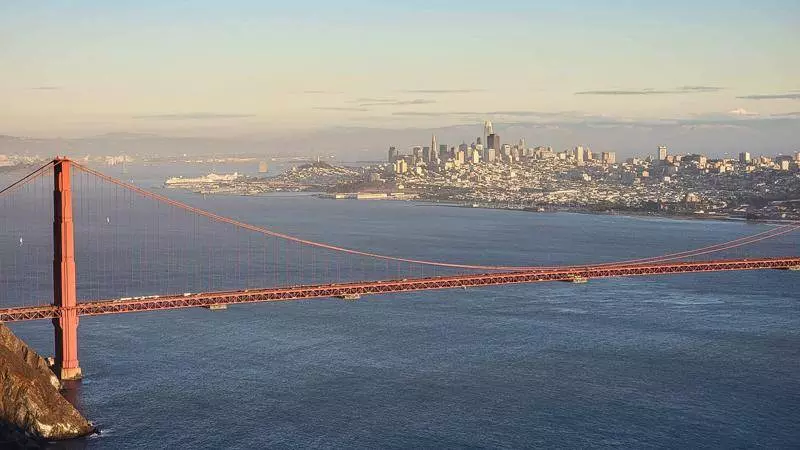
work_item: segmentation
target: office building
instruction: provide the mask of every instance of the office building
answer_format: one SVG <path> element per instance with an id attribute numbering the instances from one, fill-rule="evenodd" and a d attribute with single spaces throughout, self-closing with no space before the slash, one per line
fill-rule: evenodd
<path id="1" fill-rule="evenodd" d="M 463 150 L 457 150 L 455 154 L 454 159 L 458 165 L 463 165 L 466 161 L 466 152 Z"/>
<path id="2" fill-rule="evenodd" d="M 476 149 L 475 148 L 472 152 L 471 163 L 473 164 L 477 164 L 480 162 L 481 156 L 480 150 Z"/>
<path id="3" fill-rule="evenodd" d="M 752 162 L 751 161 L 751 154 L 748 152 L 743 152 L 739 153 L 739 162 L 745 164 Z"/>
<path id="4" fill-rule="evenodd" d="M 666 160 L 667 156 L 667 147 L 665 146 L 659 146 L 657 152 L 657 160 L 661 161 Z"/>
<path id="5" fill-rule="evenodd" d="M 491 134 L 487 136 L 487 147 L 490 149 L 500 150 L 501 149 L 500 140 L 500 136 L 495 134 Z"/>
<path id="6" fill-rule="evenodd" d="M 494 148 L 490 147 L 485 149 L 484 150 L 484 158 L 483 158 L 486 162 L 491 163 L 495 162 L 496 158 L 496 151 Z"/>
<path id="7" fill-rule="evenodd" d="M 446 144 L 440 144 L 439 147 L 439 159 L 443 161 L 447 161 L 450 157 L 450 153 Z"/>
<path id="8" fill-rule="evenodd" d="M 422 160 L 427 163 L 429 163 L 430 162 L 432 158 L 431 153 L 431 148 L 426 146 L 422 148 Z"/>
<path id="9" fill-rule="evenodd" d="M 388 162 L 391 163 L 395 162 L 397 158 L 397 152 L 396 147 L 392 146 L 389 147 L 388 156 Z"/>

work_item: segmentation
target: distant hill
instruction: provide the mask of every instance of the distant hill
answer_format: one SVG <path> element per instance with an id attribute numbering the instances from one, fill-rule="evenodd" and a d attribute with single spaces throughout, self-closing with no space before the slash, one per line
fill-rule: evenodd
<path id="1" fill-rule="evenodd" d="M 483 133 L 482 126 L 478 123 L 434 128 L 402 128 L 336 127 L 316 130 L 272 132 L 240 137 L 184 137 L 139 133 L 118 132 L 83 138 L 65 139 L 61 138 L 45 139 L 0 135 L 0 153 L 25 153 L 45 155 L 65 154 L 74 156 L 119 154 L 172 156 L 179 155 L 205 155 L 324 156 L 335 155 L 338 160 L 384 160 L 389 146 L 396 146 L 403 154 L 415 145 L 430 145 L 432 135 L 436 134 L 438 143 L 456 146 L 463 142 L 472 143 Z M 524 137 L 528 146 L 546 145 L 561 150 L 579 145 L 589 146 L 595 151 L 616 151 L 618 158 L 651 155 L 659 145 L 668 145 L 671 154 L 704 153 L 710 156 L 734 156 L 741 151 L 748 151 L 755 155 L 797 152 L 796 131 L 800 125 L 800 116 L 773 117 L 698 119 L 651 121 L 623 121 L 603 118 L 571 119 L 560 122 L 538 122 L 495 123 L 495 131 L 504 143 L 515 143 Z"/>

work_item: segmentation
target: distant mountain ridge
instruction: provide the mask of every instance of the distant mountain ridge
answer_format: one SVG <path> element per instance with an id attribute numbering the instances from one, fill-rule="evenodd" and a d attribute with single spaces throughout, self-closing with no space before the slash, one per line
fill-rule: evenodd
<path id="1" fill-rule="evenodd" d="M 81 138 L 37 138 L 0 135 L 0 153 L 24 153 L 45 155 L 66 154 L 75 156 L 120 154 L 173 156 L 186 154 L 191 156 L 204 155 L 325 156 L 333 154 L 341 160 L 383 160 L 389 146 L 396 146 L 401 152 L 408 152 L 413 145 L 429 146 L 433 134 L 439 143 L 451 146 L 474 142 L 483 132 L 481 124 L 463 124 L 436 128 L 402 128 L 338 127 L 315 130 L 274 132 L 234 137 L 206 137 L 168 136 L 150 133 L 116 132 Z M 768 155 L 785 154 L 800 150 L 796 137 L 800 117 L 756 118 L 744 120 L 702 119 L 678 121 L 653 121 L 631 122 L 594 119 L 580 122 L 518 123 L 494 124 L 502 143 L 514 144 L 524 137 L 528 146 L 545 145 L 561 150 L 579 145 L 591 147 L 595 151 L 616 151 L 619 157 L 651 155 L 661 145 L 667 145 L 672 153 L 703 153 L 713 157 L 734 156 L 741 151 Z"/>

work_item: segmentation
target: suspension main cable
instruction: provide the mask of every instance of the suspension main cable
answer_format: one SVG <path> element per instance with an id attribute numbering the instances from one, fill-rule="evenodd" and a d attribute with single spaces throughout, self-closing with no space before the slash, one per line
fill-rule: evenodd
<path id="1" fill-rule="evenodd" d="M 55 164 L 55 161 L 51 161 L 35 170 L 24 177 L 8 186 L 0 191 L 0 196 L 10 193 L 26 184 L 39 176 L 43 174 L 44 171 Z"/>
<path id="2" fill-rule="evenodd" d="M 501 266 L 458 264 L 398 257 L 384 255 L 351 249 L 304 239 L 249 224 L 204 210 L 147 190 L 106 175 L 77 163 L 73 162 L 74 166 L 83 171 L 106 181 L 130 190 L 146 197 L 218 222 L 225 223 L 247 230 L 297 243 L 343 253 L 385 260 L 441 267 L 475 270 L 541 270 L 562 269 L 566 267 L 580 268 L 597 267 L 609 267 L 639 263 L 660 262 L 712 253 L 739 247 L 792 232 L 800 229 L 800 225 L 795 223 L 771 229 L 760 233 L 713 245 L 692 250 L 653 257 L 606 263 L 586 265 L 564 266 Z"/>
<path id="3" fill-rule="evenodd" d="M 641 263 L 660 262 L 668 261 L 722 251 L 743 246 L 792 232 L 800 228 L 799 224 L 787 224 L 767 230 L 763 232 L 708 246 L 685 251 L 652 257 L 628 260 L 611 263 L 603 264 L 603 266 Z"/>

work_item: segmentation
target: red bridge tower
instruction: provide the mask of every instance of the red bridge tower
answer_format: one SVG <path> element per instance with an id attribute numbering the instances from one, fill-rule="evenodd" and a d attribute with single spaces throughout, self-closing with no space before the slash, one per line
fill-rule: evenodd
<path id="1" fill-rule="evenodd" d="M 54 305 L 59 309 L 58 317 L 53 319 L 55 335 L 55 371 L 61 380 L 76 380 L 82 378 L 77 354 L 78 350 L 77 329 L 78 325 L 76 283 L 76 270 L 74 254 L 74 233 L 71 179 L 71 161 L 64 157 L 57 157 L 54 163 L 54 260 L 53 264 L 54 274 Z"/>

